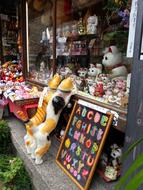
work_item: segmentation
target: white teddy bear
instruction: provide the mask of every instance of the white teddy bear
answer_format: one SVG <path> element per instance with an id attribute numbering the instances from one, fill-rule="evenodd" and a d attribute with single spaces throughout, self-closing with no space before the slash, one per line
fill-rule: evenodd
<path id="1" fill-rule="evenodd" d="M 123 66 L 122 59 L 122 55 L 121 53 L 116 46 L 111 46 L 107 48 L 106 49 L 102 60 L 102 64 L 106 67 L 104 68 L 109 71 L 111 78 L 121 78 L 126 79 L 127 75 L 127 70 L 125 66 L 124 64 Z"/>
<path id="2" fill-rule="evenodd" d="M 92 15 L 94 16 L 89 16 L 87 20 L 87 33 L 90 34 L 96 34 L 97 32 L 98 18 L 96 15 Z"/>

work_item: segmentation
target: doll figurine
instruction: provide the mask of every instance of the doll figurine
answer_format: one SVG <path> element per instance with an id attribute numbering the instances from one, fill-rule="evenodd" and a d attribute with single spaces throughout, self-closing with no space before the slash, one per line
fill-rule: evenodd
<path id="1" fill-rule="evenodd" d="M 111 78 L 119 78 L 126 79 L 127 77 L 127 69 L 123 63 L 122 64 L 123 60 L 122 55 L 121 53 L 116 46 L 111 46 L 107 48 L 106 47 L 102 61 L 102 63 L 107 71 L 109 72 Z"/>
<path id="2" fill-rule="evenodd" d="M 50 100 L 46 109 L 46 114 L 47 112 L 46 119 L 46 120 L 38 126 L 38 129 L 35 134 L 34 132 L 34 137 L 36 141 L 36 145 L 34 148 L 36 147 L 36 149 L 33 149 L 33 156 L 35 156 L 35 163 L 37 164 L 41 164 L 43 161 L 42 156 L 49 150 L 51 143 L 51 141 L 49 136 L 51 132 L 55 129 L 59 119 L 61 113 L 64 107 L 69 103 L 71 95 L 73 94 L 72 89 L 73 91 L 73 83 L 70 77 L 62 81 L 53 97 Z"/>
<path id="3" fill-rule="evenodd" d="M 37 111 L 35 115 L 26 123 L 25 122 L 27 133 L 24 138 L 25 145 L 27 150 L 27 153 L 31 153 L 31 149 L 30 147 L 32 146 L 32 142 L 34 143 L 33 135 L 33 131 L 34 133 L 36 129 L 37 131 L 37 126 L 43 122 L 46 116 L 47 112 L 46 113 L 46 108 L 50 99 L 51 99 L 54 93 L 55 93 L 58 86 L 61 81 L 61 78 L 57 73 L 49 82 L 48 84 L 49 90 L 47 94 L 44 98 L 42 104 L 42 106 L 37 108 Z"/>

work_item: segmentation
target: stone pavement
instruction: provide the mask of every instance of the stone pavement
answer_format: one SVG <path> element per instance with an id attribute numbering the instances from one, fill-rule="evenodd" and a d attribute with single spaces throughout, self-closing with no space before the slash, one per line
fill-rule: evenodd
<path id="1" fill-rule="evenodd" d="M 35 190 L 78 190 L 78 188 L 73 182 L 59 167 L 56 163 L 55 160 L 59 145 L 59 144 L 53 136 L 52 142 L 52 146 L 51 146 L 49 151 L 44 158 L 45 162 L 41 165 L 35 165 L 34 161 L 31 159 L 29 155 L 27 155 L 26 150 L 24 146 L 23 138 L 26 133 L 26 131 L 23 123 L 14 117 L 11 117 L 7 119 L 9 123 L 9 127 L 11 128 L 12 140 L 15 147 L 17 151 L 17 153 L 23 160 L 32 180 L 33 184 Z M 95 174 L 92 181 L 91 186 L 88 190 L 112 190 L 114 183 L 105 183 L 101 178 L 96 175 Z"/>

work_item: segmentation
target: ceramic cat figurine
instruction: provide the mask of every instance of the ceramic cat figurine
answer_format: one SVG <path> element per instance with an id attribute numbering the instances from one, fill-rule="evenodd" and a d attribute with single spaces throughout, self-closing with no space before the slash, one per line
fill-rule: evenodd
<path id="1" fill-rule="evenodd" d="M 72 91 L 73 87 L 73 83 L 70 77 L 66 79 L 64 79 L 59 86 L 58 89 L 54 95 L 50 100 L 46 109 L 47 115 L 46 114 L 46 119 L 43 123 L 38 126 L 38 132 L 37 130 L 34 134 L 34 137 L 36 141 L 36 143 L 35 147 L 33 145 L 33 157 L 35 157 L 35 163 L 37 164 L 41 164 L 43 161 L 42 156 L 49 150 L 51 143 L 51 141 L 49 137 L 50 133 L 55 129 L 59 119 L 61 113 L 64 107 L 69 103 L 71 95 L 74 93 Z M 34 148 L 36 147 L 36 149 Z"/>
<path id="2" fill-rule="evenodd" d="M 57 73 L 49 82 L 48 84 L 49 90 L 47 94 L 44 98 L 43 101 L 42 106 L 37 108 L 37 111 L 35 115 L 26 123 L 25 124 L 27 132 L 27 133 L 24 138 L 24 141 L 27 152 L 29 155 L 31 152 L 31 148 L 33 145 L 33 144 L 35 141 L 33 137 L 33 131 L 34 133 L 37 129 L 37 126 L 41 124 L 44 120 L 46 116 L 47 112 L 46 113 L 46 108 L 50 99 L 51 99 L 54 94 L 55 93 L 57 88 L 61 81 L 61 78 Z"/>
<path id="3" fill-rule="evenodd" d="M 121 53 L 116 46 L 111 46 L 107 48 L 106 47 L 102 61 L 102 63 L 107 71 L 109 72 L 111 78 L 119 78 L 126 79 L 127 77 L 127 70 L 126 66 L 121 62 L 123 62 L 123 58 Z"/>

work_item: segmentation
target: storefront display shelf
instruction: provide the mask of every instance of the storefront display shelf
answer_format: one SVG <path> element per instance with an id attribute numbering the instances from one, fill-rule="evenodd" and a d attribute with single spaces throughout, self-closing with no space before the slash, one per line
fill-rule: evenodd
<path id="1" fill-rule="evenodd" d="M 75 12 L 76 11 L 89 7 L 91 7 L 93 5 L 95 5 L 95 1 L 87 0 L 79 1 L 81 0 L 74 0 L 73 3 L 73 7 L 75 8 Z M 99 2 L 103 2 L 103 0 L 96 0 L 96 4 L 101 3 Z"/>
<path id="2" fill-rule="evenodd" d="M 79 35 L 68 37 L 67 36 L 67 41 L 76 41 L 81 40 L 79 41 L 85 40 L 89 40 L 94 39 L 99 37 L 95 34 L 82 34 L 84 35 Z"/>
<path id="3" fill-rule="evenodd" d="M 105 108 L 109 109 L 109 113 L 111 110 L 116 112 L 119 115 L 118 122 L 117 126 L 112 125 L 114 128 L 124 133 L 125 132 L 126 120 L 127 113 L 127 109 L 125 109 L 118 107 L 114 105 L 108 104 L 101 102 L 98 101 L 92 98 L 87 97 L 82 95 L 76 94 L 74 97 L 75 100 L 81 99 L 86 101 L 89 102 L 94 103 L 94 104 L 102 107 Z"/>

